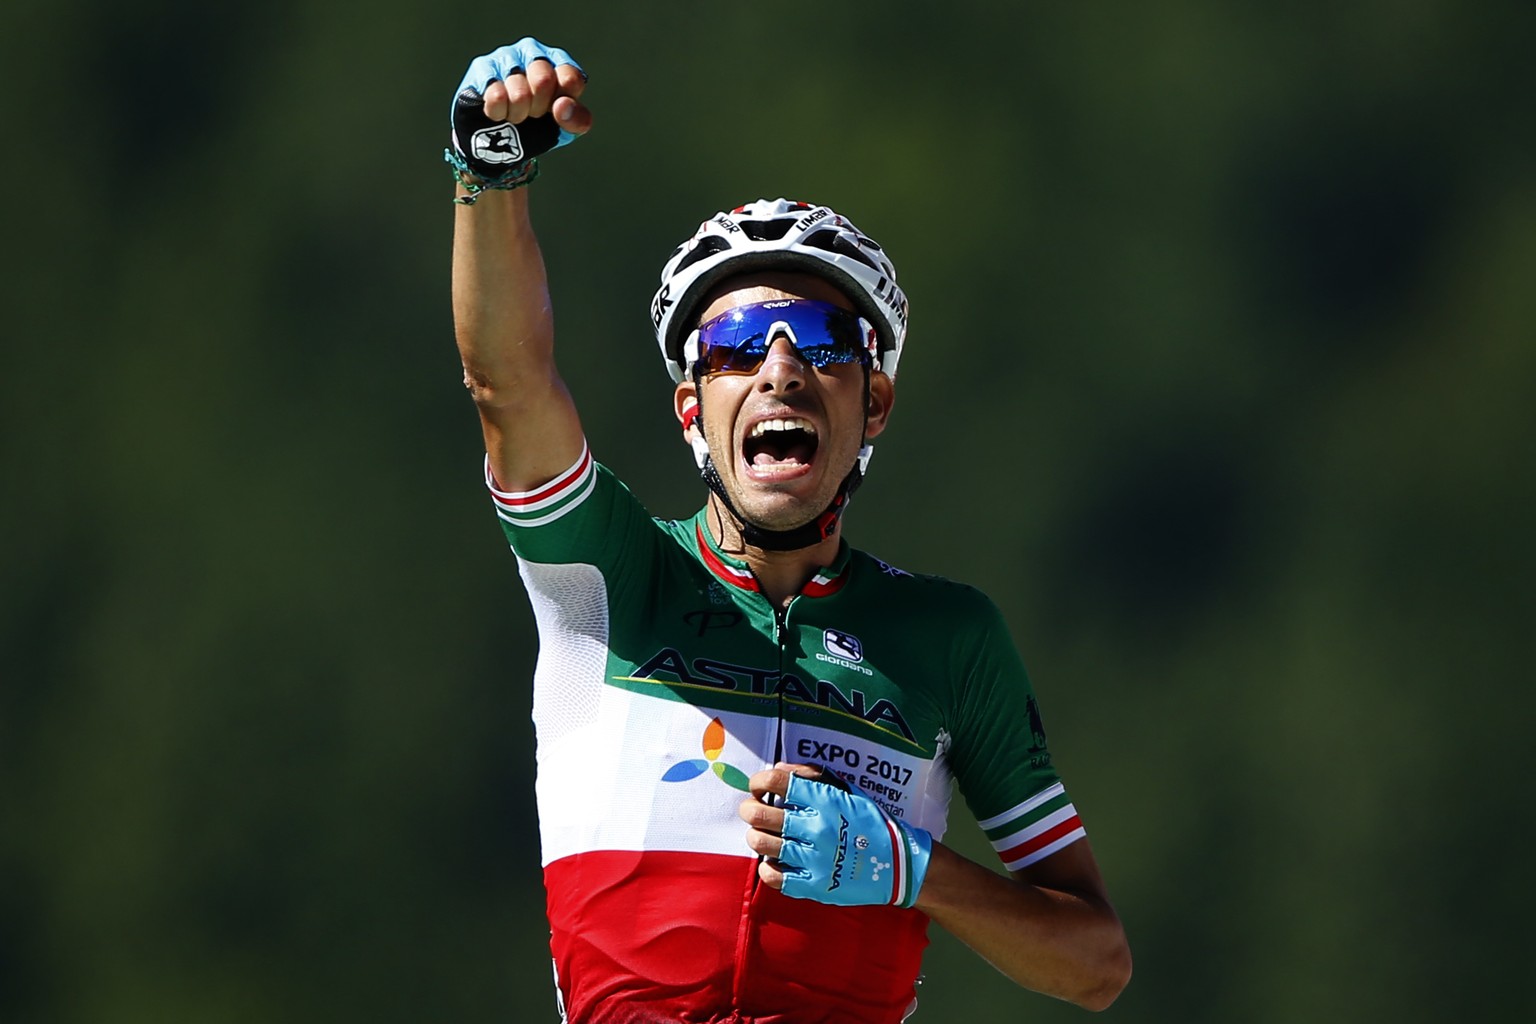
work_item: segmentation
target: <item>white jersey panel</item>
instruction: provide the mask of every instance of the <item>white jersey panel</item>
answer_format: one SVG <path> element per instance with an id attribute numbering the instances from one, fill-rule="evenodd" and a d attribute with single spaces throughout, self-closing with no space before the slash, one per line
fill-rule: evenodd
<path id="1" fill-rule="evenodd" d="M 597 720 L 551 744 L 540 740 L 537 791 L 540 820 L 542 861 L 546 865 L 565 856 L 594 851 L 662 851 L 754 856 L 744 842 L 746 828 L 736 811 L 746 797 L 745 778 L 770 764 L 776 721 L 758 716 L 717 712 L 616 687 L 605 687 Z"/>
<path id="2" fill-rule="evenodd" d="M 600 570 L 590 564 L 540 564 L 518 557 L 519 571 L 527 590 L 537 623 L 540 642 L 534 677 L 533 718 L 540 744 L 556 741 L 571 731 L 586 726 L 596 719 L 604 687 L 610 634 L 607 586 Z"/>

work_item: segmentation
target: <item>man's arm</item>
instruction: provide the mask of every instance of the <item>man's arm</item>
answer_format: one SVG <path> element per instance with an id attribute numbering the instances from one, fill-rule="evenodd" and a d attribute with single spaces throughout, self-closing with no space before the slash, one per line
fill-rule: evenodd
<path id="1" fill-rule="evenodd" d="M 1086 839 L 1082 839 L 1006 878 L 934 842 L 914 905 L 1020 985 L 1097 1011 L 1111 1004 L 1129 980 L 1131 963 L 1128 945 Z M 778 859 L 784 851 L 785 809 L 761 802 L 765 794 L 787 797 L 791 772 L 812 780 L 822 776 L 820 769 L 802 765 L 780 765 L 751 776 L 752 797 L 742 802 L 739 815 L 750 825 L 746 845 L 765 859 L 759 864 L 759 876 L 767 885 L 783 890 L 786 876 Z M 838 785 L 853 800 L 867 802 L 867 798 Z"/>
<path id="2" fill-rule="evenodd" d="M 478 407 L 490 464 L 499 488 L 511 491 L 529 491 L 557 477 L 580 457 L 584 438 L 575 406 L 554 364 L 553 320 L 544 265 L 528 214 L 528 188 L 481 191 L 474 205 L 456 205 L 452 291 L 456 337 L 464 368 L 464 381 Z M 514 123 L 552 113 L 560 127 L 581 135 L 591 126 L 591 115 L 578 100 L 586 81 L 574 65 L 555 66 L 543 59 L 531 61 L 526 71 L 489 84 L 484 92 L 485 112 L 493 120 Z"/>
<path id="3" fill-rule="evenodd" d="M 1020 985 L 1097 1011 L 1109 1007 L 1129 980 L 1132 960 L 1121 923 L 1112 907 L 1087 839 L 1080 840 L 1006 878 L 936 843 L 915 906 Z"/>

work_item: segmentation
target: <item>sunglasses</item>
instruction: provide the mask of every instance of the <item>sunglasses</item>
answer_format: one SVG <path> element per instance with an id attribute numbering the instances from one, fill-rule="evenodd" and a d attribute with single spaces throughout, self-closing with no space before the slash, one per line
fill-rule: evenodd
<path id="1" fill-rule="evenodd" d="M 827 302 L 803 299 L 783 299 L 735 307 L 701 325 L 689 336 L 684 348 L 684 361 L 706 375 L 721 373 L 755 373 L 763 363 L 771 346 L 781 336 L 786 337 L 801 359 L 815 368 L 857 363 L 876 365 L 877 337 L 872 325 L 855 313 Z"/>

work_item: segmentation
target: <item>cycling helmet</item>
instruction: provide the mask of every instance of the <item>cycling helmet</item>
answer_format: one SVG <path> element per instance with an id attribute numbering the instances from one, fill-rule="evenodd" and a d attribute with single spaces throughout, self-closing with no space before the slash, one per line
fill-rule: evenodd
<path id="1" fill-rule="evenodd" d="M 897 285 L 894 266 L 879 245 L 830 208 L 782 199 L 756 201 L 705 220 L 693 236 L 671 254 L 661 273 L 661 285 L 651 303 L 651 318 L 659 346 L 673 381 L 682 382 L 689 374 L 682 355 L 685 340 L 696 326 L 703 298 L 716 283 L 728 276 L 758 270 L 802 271 L 826 279 L 846 295 L 860 315 L 875 327 L 878 343 L 878 368 L 894 379 L 906 332 L 908 307 L 906 296 Z"/>

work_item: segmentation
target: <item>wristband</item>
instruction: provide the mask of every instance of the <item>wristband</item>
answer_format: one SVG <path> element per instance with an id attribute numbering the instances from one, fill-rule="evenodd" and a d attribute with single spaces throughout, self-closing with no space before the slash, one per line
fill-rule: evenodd
<path id="1" fill-rule="evenodd" d="M 467 165 L 462 156 L 450 148 L 444 150 L 444 159 L 451 167 L 455 181 L 465 189 L 467 195 L 454 197 L 453 203 L 472 207 L 477 202 L 481 192 L 489 190 L 512 190 L 531 184 L 539 176 L 539 161 L 533 158 L 498 177 L 488 180 L 477 178 Z"/>
<path id="2" fill-rule="evenodd" d="M 784 803 L 783 848 L 778 858 L 785 875 L 783 894 L 837 906 L 891 905 L 905 908 L 914 906 L 931 856 L 932 838 L 928 831 L 898 822 L 866 796 L 792 774 Z"/>

